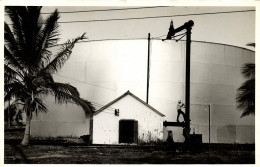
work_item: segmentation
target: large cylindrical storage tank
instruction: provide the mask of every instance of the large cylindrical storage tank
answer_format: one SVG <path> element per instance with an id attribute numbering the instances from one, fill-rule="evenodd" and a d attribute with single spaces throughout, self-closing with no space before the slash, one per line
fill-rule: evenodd
<path id="1" fill-rule="evenodd" d="M 244 63 L 255 62 L 254 52 L 243 48 L 220 44 L 193 41 L 191 44 L 191 73 L 190 96 L 191 133 L 202 134 L 203 142 L 219 143 L 255 143 L 255 130 L 254 116 L 240 118 L 242 111 L 236 110 L 236 90 L 245 80 L 241 74 L 241 68 Z M 128 90 L 146 102 L 147 74 L 148 40 L 113 40 L 109 41 L 104 41 L 77 43 L 71 56 L 59 73 L 54 75 L 55 81 L 69 83 L 77 87 L 82 97 L 92 102 L 99 104 L 105 105 L 124 93 Z M 186 45 L 185 41 L 177 41 L 169 40 L 165 41 L 157 40 L 151 40 L 150 61 L 149 104 L 165 115 L 164 120 L 176 122 L 177 113 L 176 106 L 179 99 L 185 102 L 185 69 Z M 167 131 L 172 130 L 175 142 L 183 142 L 182 127 L 164 127 L 164 141 L 167 137 Z M 49 107 L 51 111 L 51 103 Z"/>

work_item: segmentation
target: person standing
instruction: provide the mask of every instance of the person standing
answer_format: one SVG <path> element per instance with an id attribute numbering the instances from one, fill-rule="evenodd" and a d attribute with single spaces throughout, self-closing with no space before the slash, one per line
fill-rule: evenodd
<path id="1" fill-rule="evenodd" d="M 181 101 L 180 99 L 177 104 L 177 111 L 178 113 L 177 118 L 177 122 L 179 122 L 179 117 L 181 113 L 183 117 L 185 121 L 186 120 L 186 116 L 185 113 L 180 109 L 185 108 L 185 106 Z"/>

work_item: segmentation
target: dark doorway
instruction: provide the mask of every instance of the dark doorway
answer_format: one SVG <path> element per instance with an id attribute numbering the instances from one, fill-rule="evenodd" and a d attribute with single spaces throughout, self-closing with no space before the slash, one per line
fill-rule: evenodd
<path id="1" fill-rule="evenodd" d="M 120 120 L 119 123 L 119 143 L 136 143 L 137 145 L 138 137 L 138 122 L 133 120 Z"/>

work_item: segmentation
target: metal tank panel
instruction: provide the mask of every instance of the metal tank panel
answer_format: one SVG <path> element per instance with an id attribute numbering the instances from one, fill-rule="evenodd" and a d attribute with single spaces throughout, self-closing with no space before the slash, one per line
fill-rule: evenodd
<path id="1" fill-rule="evenodd" d="M 191 117 L 191 133 L 203 134 L 203 142 L 209 142 L 209 114 L 209 105 L 210 107 L 211 134 L 210 141 L 216 143 L 254 143 L 254 116 L 249 116 L 244 118 L 240 118 L 241 112 L 236 109 L 235 97 L 237 88 L 240 86 L 244 79 L 240 73 L 241 66 L 245 63 L 250 62 L 255 62 L 254 52 L 242 48 L 226 45 L 203 42 L 197 42 L 193 41 L 191 44 Z M 70 58 L 60 72 L 54 76 L 55 80 L 61 82 L 69 83 L 77 87 L 82 97 L 90 101 L 105 105 L 128 90 L 146 102 L 147 54 L 147 40 L 121 40 L 119 41 L 111 41 L 80 43 L 76 45 Z M 178 99 L 185 100 L 185 41 L 176 42 L 172 40 L 168 41 L 155 40 L 151 40 L 151 58 L 149 100 L 149 104 L 165 115 L 164 120 L 171 121 L 176 121 L 177 114 L 176 107 Z M 165 127 L 164 130 L 164 139 L 166 139 L 168 130 L 173 130 L 173 140 L 181 142 L 184 140 L 182 133 L 182 128 Z M 247 133 L 247 138 L 242 134 Z"/>

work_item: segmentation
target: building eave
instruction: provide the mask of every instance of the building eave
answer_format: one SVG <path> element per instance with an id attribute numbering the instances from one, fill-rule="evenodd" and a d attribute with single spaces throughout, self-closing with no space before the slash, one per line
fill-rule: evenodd
<path id="1" fill-rule="evenodd" d="M 127 92 L 117 98 L 109 103 L 98 110 L 93 114 L 94 116 L 100 113 L 104 110 L 108 108 L 108 107 L 112 105 L 121 99 L 128 95 L 132 96 L 134 98 L 140 102 L 144 105 L 152 110 L 159 115 L 163 117 L 166 116 L 160 112 L 148 104 L 146 103 L 142 100 L 133 94 L 129 91 L 127 91 Z"/>

